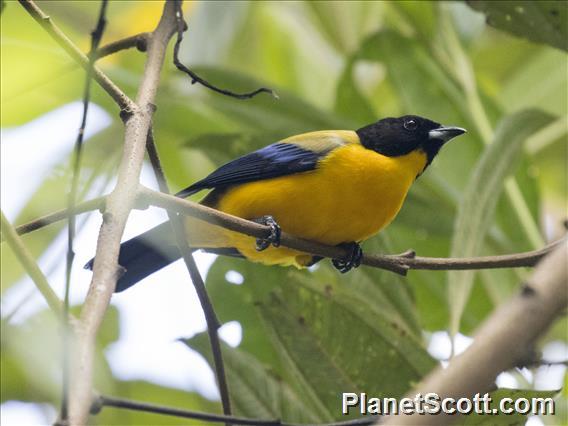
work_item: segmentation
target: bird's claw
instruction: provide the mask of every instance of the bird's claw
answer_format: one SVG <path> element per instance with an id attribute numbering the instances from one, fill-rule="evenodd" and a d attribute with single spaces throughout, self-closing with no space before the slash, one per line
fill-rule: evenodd
<path id="1" fill-rule="evenodd" d="M 341 273 L 345 273 L 349 271 L 353 268 L 356 268 L 360 266 L 363 255 L 362 249 L 358 243 L 354 242 L 350 243 L 340 244 L 339 246 L 344 248 L 348 250 L 348 254 L 346 258 L 342 259 L 332 259 L 332 263 L 335 268 Z"/>
<path id="2" fill-rule="evenodd" d="M 266 249 L 271 245 L 275 247 L 280 247 L 281 230 L 280 226 L 272 216 L 267 215 L 253 221 L 270 227 L 270 235 L 266 238 L 256 238 L 256 251 L 262 251 Z"/>

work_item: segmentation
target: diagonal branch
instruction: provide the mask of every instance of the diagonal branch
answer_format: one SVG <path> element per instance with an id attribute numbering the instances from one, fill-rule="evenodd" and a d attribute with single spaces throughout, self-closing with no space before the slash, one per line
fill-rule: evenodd
<path id="1" fill-rule="evenodd" d="M 546 330 L 568 305 L 568 269 L 566 265 L 568 254 L 568 243 L 564 241 L 538 265 L 528 282 L 521 287 L 521 291 L 508 302 L 495 311 L 475 333 L 472 345 L 462 354 L 452 359 L 446 369 L 438 368 L 423 380 L 408 396 L 413 399 L 417 394 L 436 393 L 440 398 L 453 397 L 451 398 L 470 397 L 477 393 L 485 393 L 491 388 L 498 374 L 515 366 L 519 360 L 526 357 L 526 353 L 533 345 L 536 339 Z M 460 417 L 445 415 L 431 415 L 409 416 L 402 415 L 389 417 L 385 424 L 398 426 L 407 424 L 438 425 L 458 421 Z"/>
<path id="2" fill-rule="evenodd" d="M 218 330 L 220 327 L 220 323 L 214 309 L 206 290 L 205 285 L 197 267 L 190 248 L 185 237 L 186 233 L 182 220 L 177 213 L 173 212 L 167 211 L 171 226 L 179 249 L 197 294 L 204 313 L 207 325 L 207 330 L 210 340 L 216 373 L 224 414 L 231 415 L 231 404 L 219 337 Z M 151 127 L 147 137 L 146 148 L 161 192 L 165 194 L 170 194 L 169 186 L 162 168 L 158 153 L 154 142 L 153 131 Z"/>
<path id="3" fill-rule="evenodd" d="M 65 208 L 33 220 L 27 223 L 14 227 L 18 235 L 23 235 L 45 227 L 63 220 L 67 218 L 70 213 L 69 209 Z M 76 215 L 95 210 L 103 211 L 106 197 L 103 196 L 77 204 L 73 210 L 73 214 Z M 0 241 L 4 241 L 3 235 Z"/>
<path id="4" fill-rule="evenodd" d="M 76 354 L 74 352 L 71 386 L 72 398 L 69 409 L 69 422 L 74 425 L 87 424 L 92 388 L 94 345 L 96 335 L 116 284 L 120 269 L 117 262 L 121 237 L 130 211 L 135 201 L 137 187 L 144 156 L 145 139 L 149 129 L 153 110 L 153 104 L 168 43 L 176 29 L 175 10 L 172 2 L 166 2 L 160 22 L 149 40 L 146 65 L 135 103 L 131 100 L 102 73 L 94 66 L 93 77 L 113 98 L 119 105 L 124 113 L 125 121 L 125 141 L 122 159 L 119 170 L 118 182 L 113 192 L 108 196 L 102 226 L 99 234 L 91 284 L 81 314 Z M 71 56 L 83 66 L 88 66 L 88 59 L 51 21 L 31 0 L 19 0 L 22 5 Z"/>
<path id="5" fill-rule="evenodd" d="M 386 270 L 404 275 L 411 269 L 443 270 L 464 269 L 483 269 L 533 266 L 563 240 L 559 240 L 542 249 L 523 253 L 506 255 L 469 258 L 445 258 L 413 257 L 415 252 L 411 251 L 400 255 L 364 255 L 362 264 Z M 256 238 L 266 238 L 270 233 L 269 227 L 218 211 L 194 202 L 140 187 L 140 201 L 200 219 L 215 225 Z M 343 258 L 348 254 L 343 248 L 325 245 L 295 237 L 283 231 L 280 245 L 307 253 L 328 258 Z"/>
<path id="6" fill-rule="evenodd" d="M 46 301 L 49 306 L 58 316 L 62 314 L 63 310 L 63 305 L 49 284 L 45 276 L 32 256 L 15 230 L 5 217 L 3 212 L 0 212 L 1 220 L 1 228 L 2 236 L 6 241 L 22 265 L 24 269 L 30 277 Z"/>
<path id="7" fill-rule="evenodd" d="M 62 397 L 60 414 L 62 423 L 66 423 L 68 415 L 69 379 L 70 331 L 68 321 L 72 266 L 75 258 L 74 243 L 76 228 L 76 216 L 72 213 L 75 208 L 80 178 L 83 143 L 90 101 L 91 85 L 94 63 L 96 59 L 96 52 L 101 41 L 106 24 L 106 12 L 109 0 L 102 0 L 99 15 L 95 29 L 91 32 L 91 47 L 88 57 L 89 62 L 86 71 L 83 99 L 83 109 L 81 122 L 74 145 L 71 186 L 68 196 L 68 209 L 70 213 L 68 217 L 67 248 L 65 279 L 65 285 L 62 320 L 62 344 L 63 348 L 62 377 Z"/>

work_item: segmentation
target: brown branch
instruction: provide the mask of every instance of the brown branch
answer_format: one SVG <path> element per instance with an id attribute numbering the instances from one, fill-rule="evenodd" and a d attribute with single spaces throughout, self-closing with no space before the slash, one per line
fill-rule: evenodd
<path id="1" fill-rule="evenodd" d="M 438 368 L 423 380 L 408 396 L 413 399 L 417 394 L 435 393 L 442 398 L 449 397 L 455 398 L 470 397 L 477 393 L 484 393 L 491 389 L 498 374 L 515 366 L 519 360 L 524 358 L 538 337 L 544 333 L 568 305 L 568 269 L 565 262 L 568 257 L 568 243 L 564 241 L 540 262 L 528 282 L 521 287 L 521 291 L 508 302 L 496 310 L 475 333 L 472 345 L 462 354 L 452 359 L 447 368 Z M 408 424 L 435 425 L 445 424 L 457 421 L 460 417 L 445 415 L 428 415 L 410 416 L 400 415 L 387 418 L 386 424 L 399 426 Z"/>
<path id="2" fill-rule="evenodd" d="M 104 407 L 111 407 L 141 412 L 145 412 L 170 416 L 199 420 L 203 422 L 208 422 L 219 423 L 224 422 L 228 424 L 255 426 L 283 426 L 279 420 L 261 420 L 200 412 L 159 405 L 113 397 L 105 396 L 100 395 L 93 405 L 92 413 L 96 414 Z"/>
<path id="3" fill-rule="evenodd" d="M 146 52 L 148 40 L 151 33 L 144 32 L 121 39 L 110 43 L 103 46 L 98 49 L 95 56 L 97 60 L 107 56 L 111 55 L 120 51 L 125 50 L 132 48 L 136 48 L 139 52 Z"/>
<path id="4" fill-rule="evenodd" d="M 400 255 L 364 255 L 362 264 L 387 270 L 404 275 L 411 269 L 445 270 L 464 269 L 480 269 L 534 266 L 537 262 L 561 242 L 557 241 L 539 250 L 516 254 L 470 258 L 445 258 L 413 257 L 414 252 L 410 251 Z M 145 204 L 149 204 L 197 218 L 218 226 L 256 238 L 266 238 L 270 232 L 270 227 L 233 216 L 191 201 L 153 191 L 141 186 L 139 201 Z M 342 258 L 348 254 L 343 248 L 325 245 L 295 237 L 287 233 L 283 232 L 281 236 L 281 245 L 290 248 L 315 255 L 330 258 Z"/>
<path id="5" fill-rule="evenodd" d="M 224 415 L 231 415 L 231 404 L 220 342 L 218 332 L 220 327 L 220 323 L 214 309 L 206 290 L 205 285 L 197 267 L 190 248 L 185 237 L 186 233 L 185 228 L 181 219 L 177 213 L 167 211 L 173 232 L 179 249 L 197 294 L 204 313 L 207 325 L 207 329 L 212 351 L 217 381 L 221 398 Z M 154 141 L 153 132 L 150 128 L 147 139 L 147 150 L 160 190 L 165 194 L 170 194 L 169 186 L 162 168 L 158 153 Z"/>
<path id="6" fill-rule="evenodd" d="M 368 416 L 361 418 L 322 424 L 302 424 L 283 422 L 277 419 L 268 419 L 266 420 L 214 414 L 182 409 L 120 398 L 105 396 L 99 396 L 93 404 L 92 413 L 97 414 L 102 408 L 107 407 L 165 415 L 198 420 L 202 422 L 219 423 L 223 422 L 227 424 L 250 426 L 366 426 L 370 425 L 376 420 L 377 416 Z"/>
<path id="7" fill-rule="evenodd" d="M 60 30 L 52 21 L 50 17 L 46 14 L 31 0 L 19 0 L 20 3 L 26 10 L 45 30 L 79 65 L 86 69 L 89 67 L 89 58 Z M 93 79 L 112 97 L 122 110 L 130 111 L 136 108 L 135 103 L 124 93 L 103 73 L 97 67 L 93 67 Z"/>
<path id="8" fill-rule="evenodd" d="M 69 422 L 74 425 L 86 424 L 89 410 L 92 385 L 94 345 L 96 335 L 116 284 L 120 271 L 117 262 L 121 237 L 131 208 L 134 202 L 144 155 L 145 139 L 150 126 L 154 100 L 167 45 L 176 28 L 175 13 L 172 2 L 166 2 L 164 12 L 156 29 L 149 40 L 146 65 L 135 103 L 131 100 L 102 73 L 95 67 L 93 71 L 93 77 L 113 98 L 125 113 L 125 138 L 124 149 L 119 171 L 118 182 L 113 192 L 108 196 L 102 225 L 98 240 L 91 284 L 81 315 L 77 347 L 73 357 L 71 391 L 73 395 L 69 409 Z M 30 0 L 20 0 L 21 4 L 48 33 L 78 62 L 84 67 L 88 67 L 88 58 L 54 25 L 46 14 Z"/>
<path id="9" fill-rule="evenodd" d="M 561 239 L 537 250 L 512 254 L 466 258 L 460 258 L 412 257 L 414 252 L 410 251 L 402 255 L 386 255 L 376 254 L 365 255 L 363 264 L 369 266 L 387 270 L 404 275 L 411 269 L 432 270 L 457 270 L 532 267 L 563 240 Z M 154 191 L 143 187 L 137 199 L 136 209 L 145 209 L 150 204 L 190 216 L 199 218 L 207 222 L 211 223 L 258 238 L 266 237 L 269 232 L 269 228 L 263 225 L 230 215 L 224 213 L 187 200 L 175 197 L 165 198 L 154 197 Z M 342 249 L 300 239 L 284 233 L 282 245 L 320 256 L 329 257 L 346 255 Z M 68 214 L 68 210 L 64 209 L 16 227 L 17 233 L 21 235 L 28 233 L 65 219 Z M 103 196 L 77 205 L 75 211 L 78 214 L 98 209 L 103 211 L 106 197 Z"/>
<path id="10" fill-rule="evenodd" d="M 63 209 L 33 220 L 27 223 L 15 227 L 16 233 L 19 235 L 23 235 L 63 220 L 67 218 L 70 213 L 68 208 Z M 72 212 L 76 215 L 91 211 L 104 209 L 106 196 L 102 196 L 94 199 L 77 204 Z M 3 236 L 0 241 L 4 241 Z"/>
<path id="11" fill-rule="evenodd" d="M 535 266 L 540 260 L 554 249 L 562 240 L 562 239 L 548 245 L 541 249 L 513 254 L 464 258 L 453 258 L 415 257 L 407 258 L 402 262 L 411 269 L 434 270 L 463 270 L 486 269 L 529 267 Z"/>

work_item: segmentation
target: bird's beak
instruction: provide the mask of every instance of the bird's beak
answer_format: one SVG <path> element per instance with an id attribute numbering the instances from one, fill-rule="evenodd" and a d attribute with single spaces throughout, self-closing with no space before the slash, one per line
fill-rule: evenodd
<path id="1" fill-rule="evenodd" d="M 429 131 L 429 140 L 439 140 L 445 143 L 454 138 L 458 136 L 467 132 L 465 129 L 457 127 L 447 127 L 443 126 Z"/>

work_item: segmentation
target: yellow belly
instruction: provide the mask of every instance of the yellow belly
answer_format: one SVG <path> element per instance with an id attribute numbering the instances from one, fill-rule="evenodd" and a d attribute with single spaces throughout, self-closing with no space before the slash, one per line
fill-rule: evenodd
<path id="1" fill-rule="evenodd" d="M 316 170 L 299 174 L 244 184 L 229 189 L 220 199 L 215 208 L 230 214 L 249 219 L 272 215 L 284 231 L 299 237 L 330 245 L 364 240 L 375 234 L 391 222 L 400 209 L 410 186 L 425 166 L 426 156 L 421 152 L 415 152 L 399 157 L 387 157 L 366 149 L 358 143 L 338 148 L 320 162 Z M 312 258 L 295 250 L 271 247 L 261 253 L 255 250 L 254 239 L 237 233 L 224 231 L 223 237 L 226 241 L 225 247 L 235 247 L 248 259 L 268 264 L 294 265 L 300 267 L 310 263 Z M 219 240 L 215 238 L 214 246 L 219 246 Z"/>

